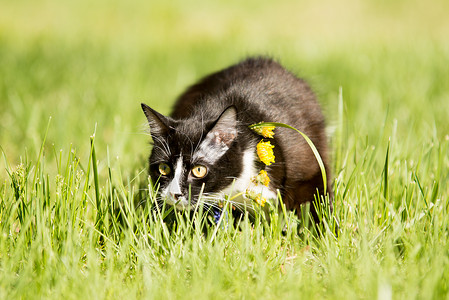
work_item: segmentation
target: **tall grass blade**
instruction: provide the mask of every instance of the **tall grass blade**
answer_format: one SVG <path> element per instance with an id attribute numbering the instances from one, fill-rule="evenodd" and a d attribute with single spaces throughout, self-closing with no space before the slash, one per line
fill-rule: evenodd
<path id="1" fill-rule="evenodd" d="M 388 194 L 389 180 L 388 176 L 389 172 L 389 158 L 390 146 L 390 142 L 389 140 L 387 147 L 386 155 L 384 164 L 383 173 L 383 195 L 384 199 L 387 199 Z"/>

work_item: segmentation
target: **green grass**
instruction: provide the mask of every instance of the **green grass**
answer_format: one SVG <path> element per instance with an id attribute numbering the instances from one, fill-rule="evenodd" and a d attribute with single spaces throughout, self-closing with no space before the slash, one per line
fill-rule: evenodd
<path id="1" fill-rule="evenodd" d="M 145 1 L 0 1 L 0 299 L 38 299 L 236 298 L 423 299 L 449 297 L 449 186 L 449 124 L 446 119 L 449 111 L 449 44 L 448 2 L 443 0 L 433 1 L 431 6 L 415 1 L 265 1 L 173 2 L 156 4 Z M 238 230 L 231 225 L 211 226 L 200 213 L 193 218 L 179 214 L 175 227 L 163 215 L 151 209 L 155 196 L 147 191 L 146 159 L 150 151 L 141 101 L 167 114 L 177 95 L 199 77 L 233 63 L 249 54 L 268 54 L 280 59 L 289 69 L 306 78 L 317 92 L 329 125 L 335 210 L 316 234 L 314 227 L 288 212 L 272 213 L 270 225 L 261 218 L 253 224 L 243 221 Z M 332 230 L 338 220 L 338 237 Z M 147 206 L 135 207 L 143 200 Z"/>

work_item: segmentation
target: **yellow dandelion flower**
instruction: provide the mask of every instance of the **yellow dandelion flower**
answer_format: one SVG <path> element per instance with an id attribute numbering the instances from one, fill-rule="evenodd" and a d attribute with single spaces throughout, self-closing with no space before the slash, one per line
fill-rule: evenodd
<path id="1" fill-rule="evenodd" d="M 257 194 L 253 191 L 250 190 L 246 190 L 244 196 L 249 199 L 250 199 L 255 202 L 259 204 L 260 206 L 264 207 L 265 204 L 267 200 L 266 199 L 266 198 L 261 196 L 261 194 Z"/>
<path id="2" fill-rule="evenodd" d="M 259 195 L 260 196 L 258 196 L 253 200 L 261 206 L 264 207 L 264 206 L 266 202 L 266 198 Z"/>
<path id="3" fill-rule="evenodd" d="M 259 183 L 264 184 L 262 185 L 268 186 L 270 181 L 270 177 L 269 179 L 267 172 L 265 170 L 261 170 L 257 176 L 256 177 L 256 182 Z"/>
<path id="4" fill-rule="evenodd" d="M 267 165 L 270 165 L 275 162 L 275 158 L 273 150 L 274 146 L 268 141 L 269 142 L 264 142 L 262 139 L 257 145 L 257 153 L 260 160 Z"/>
<path id="5" fill-rule="evenodd" d="M 260 125 L 252 128 L 257 134 L 261 135 L 266 138 L 272 138 L 274 137 L 274 133 L 273 131 L 275 128 L 275 126 L 264 125 Z"/>

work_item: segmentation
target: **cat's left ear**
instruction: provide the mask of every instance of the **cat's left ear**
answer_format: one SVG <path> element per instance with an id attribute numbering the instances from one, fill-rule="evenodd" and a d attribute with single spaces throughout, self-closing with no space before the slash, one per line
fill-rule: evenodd
<path id="1" fill-rule="evenodd" d="M 229 148 L 237 135 L 237 110 L 235 106 L 231 106 L 224 110 L 224 111 L 217 120 L 213 127 L 206 136 L 206 140 L 207 140 L 217 148 L 222 148 L 224 147 Z"/>
<path id="2" fill-rule="evenodd" d="M 141 106 L 144 113 L 147 118 L 148 121 L 150 126 L 150 131 L 152 135 L 163 135 L 167 133 L 170 127 L 169 124 L 169 119 L 163 115 L 154 110 L 145 104 L 141 102 Z"/>

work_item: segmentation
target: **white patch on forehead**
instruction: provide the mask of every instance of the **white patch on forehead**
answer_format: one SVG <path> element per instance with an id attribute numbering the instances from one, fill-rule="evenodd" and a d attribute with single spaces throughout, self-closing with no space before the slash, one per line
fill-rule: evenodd
<path id="1" fill-rule="evenodd" d="M 180 182 L 183 171 L 183 161 L 182 156 L 180 156 L 177 161 L 175 168 L 175 170 L 173 179 L 167 187 L 168 193 L 175 195 L 179 195 L 183 192 L 181 192 L 181 187 Z"/>
<path id="2" fill-rule="evenodd" d="M 237 135 L 237 121 L 236 116 L 237 114 L 235 106 L 229 106 L 220 116 L 211 130 L 207 134 L 204 140 L 201 142 L 193 155 L 193 160 L 200 160 L 209 164 L 213 164 L 222 157 L 231 146 Z"/>
<path id="3" fill-rule="evenodd" d="M 183 159 L 181 155 L 176 162 L 174 173 L 174 176 L 172 180 L 168 185 L 161 193 L 162 196 L 166 201 L 169 205 L 174 205 L 178 208 L 182 209 L 186 208 L 189 204 L 185 197 L 182 193 L 181 184 L 181 180 L 182 176 L 185 171 L 184 168 Z"/>
<path id="4" fill-rule="evenodd" d="M 229 148 L 225 143 L 221 141 L 218 132 L 209 132 L 206 137 L 201 143 L 195 152 L 193 156 L 193 161 L 201 161 L 209 164 L 213 164 L 221 158 L 226 152 Z"/>

